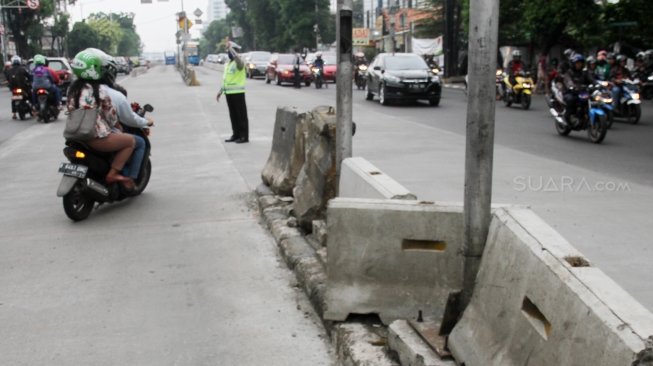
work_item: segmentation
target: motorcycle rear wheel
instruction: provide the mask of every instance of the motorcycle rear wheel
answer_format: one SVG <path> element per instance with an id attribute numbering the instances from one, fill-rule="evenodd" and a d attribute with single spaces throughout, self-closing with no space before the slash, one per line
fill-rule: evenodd
<path id="1" fill-rule="evenodd" d="M 503 98 L 504 104 L 506 107 L 510 107 L 512 104 L 512 97 L 506 93 Z"/>
<path id="2" fill-rule="evenodd" d="M 562 136 L 568 136 L 571 131 L 571 127 L 568 126 L 570 125 L 563 125 L 557 121 L 554 121 L 557 133 Z"/>
<path id="3" fill-rule="evenodd" d="M 80 188 L 76 185 L 70 192 L 63 197 L 63 204 L 64 210 L 67 216 L 72 220 L 77 222 L 86 219 L 90 214 L 93 209 L 94 205 L 94 201 L 91 199 L 83 195 Z"/>
<path id="4" fill-rule="evenodd" d="M 593 143 L 601 143 L 605 137 L 607 132 L 607 123 L 606 116 L 605 115 L 601 116 L 597 116 L 597 120 L 595 124 L 590 124 L 588 128 L 588 135 L 590 139 Z"/>
<path id="5" fill-rule="evenodd" d="M 140 180 L 136 184 L 134 194 L 136 195 L 140 194 L 144 191 L 148 184 L 151 176 L 152 166 L 149 157 L 146 157 L 143 162 L 143 175 Z"/>

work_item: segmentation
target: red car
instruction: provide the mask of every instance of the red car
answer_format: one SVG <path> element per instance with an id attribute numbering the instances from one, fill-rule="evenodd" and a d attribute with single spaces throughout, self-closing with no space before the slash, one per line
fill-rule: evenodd
<path id="1" fill-rule="evenodd" d="M 292 54 L 273 54 L 267 67 L 265 78 L 267 84 L 274 80 L 278 86 L 284 83 L 294 83 L 294 74 L 293 67 L 296 55 Z M 301 80 L 306 86 L 310 86 L 313 79 L 312 73 L 304 60 L 301 60 L 300 70 L 301 76 Z"/>

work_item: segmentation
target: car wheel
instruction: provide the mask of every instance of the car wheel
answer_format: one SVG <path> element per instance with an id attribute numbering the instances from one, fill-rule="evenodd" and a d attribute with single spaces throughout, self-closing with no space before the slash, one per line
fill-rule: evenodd
<path id="1" fill-rule="evenodd" d="M 369 82 L 367 82 L 365 87 L 366 95 L 366 100 L 370 100 L 369 101 L 373 100 L 374 96 L 374 94 L 370 91 L 370 87 L 371 83 Z"/>
<path id="2" fill-rule="evenodd" d="M 388 105 L 388 101 L 385 95 L 385 86 L 384 84 L 380 84 L 379 87 L 379 100 L 381 105 Z"/>
<path id="3" fill-rule="evenodd" d="M 439 96 L 434 96 L 429 99 L 429 104 L 432 106 L 439 106 L 440 101 L 441 97 Z"/>

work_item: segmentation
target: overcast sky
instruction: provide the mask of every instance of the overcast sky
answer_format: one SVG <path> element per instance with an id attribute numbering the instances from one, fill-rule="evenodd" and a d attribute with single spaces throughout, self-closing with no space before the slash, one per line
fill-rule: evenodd
<path id="1" fill-rule="evenodd" d="M 182 0 L 170 0 L 166 1 L 152 0 L 152 4 L 141 4 L 141 0 L 78 0 L 74 6 L 69 6 L 67 11 L 71 14 L 73 23 L 94 13 L 101 12 L 110 13 L 131 12 L 135 13 L 134 24 L 144 46 L 144 52 L 156 52 L 175 49 L 176 15 L 182 8 Z M 198 8 L 204 13 L 201 18 L 205 21 L 208 0 L 183 0 L 183 8 L 194 23 L 195 17 L 192 13 Z M 201 26 L 194 25 L 191 29 L 192 37 L 198 37 Z"/>

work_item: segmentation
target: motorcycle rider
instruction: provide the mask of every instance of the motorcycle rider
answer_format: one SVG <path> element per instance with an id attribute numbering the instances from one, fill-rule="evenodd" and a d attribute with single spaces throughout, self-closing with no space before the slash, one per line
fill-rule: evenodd
<path id="1" fill-rule="evenodd" d="M 7 76 L 8 86 L 10 90 L 17 88 L 23 89 L 28 94 L 31 88 L 31 83 L 32 77 L 27 69 L 22 65 L 22 61 L 20 57 L 15 54 L 11 59 L 12 66 L 7 72 Z M 12 102 L 12 119 L 17 119 L 16 112 L 17 114 L 17 108 L 16 104 Z"/>
<path id="2" fill-rule="evenodd" d="M 570 61 L 573 55 L 575 55 L 575 51 L 569 48 L 563 52 L 562 62 L 560 64 L 560 74 L 562 75 L 566 74 L 568 70 L 572 67 L 572 65 Z"/>
<path id="3" fill-rule="evenodd" d="M 33 85 L 33 90 L 32 103 L 36 106 L 38 98 L 37 97 L 37 90 L 42 88 L 46 90 L 55 97 L 55 104 L 59 109 L 61 105 L 61 90 L 56 86 L 62 82 L 56 73 L 52 69 L 47 66 L 47 61 L 44 55 L 38 54 L 34 56 L 33 61 L 35 66 L 32 71 Z"/>
<path id="4" fill-rule="evenodd" d="M 607 61 L 607 52 L 604 50 L 600 50 L 597 54 L 596 76 L 598 80 L 605 81 L 609 80 L 610 72 L 610 65 Z"/>
<path id="5" fill-rule="evenodd" d="M 92 48 L 85 50 L 90 53 L 94 53 L 101 59 L 103 71 L 100 81 L 100 90 L 103 91 L 110 97 L 112 104 L 116 110 L 120 124 L 136 128 L 147 128 L 154 125 L 154 121 L 150 117 L 143 118 L 133 111 L 130 104 L 127 99 L 127 91 L 115 82 L 117 74 L 117 64 L 113 58 L 101 50 Z M 140 172 L 141 165 L 144 158 L 146 144 L 144 139 L 137 135 L 133 135 L 135 139 L 135 144 L 134 151 L 121 172 L 125 176 L 129 177 L 136 181 Z"/>
<path id="6" fill-rule="evenodd" d="M 574 54 L 570 60 L 572 67 L 565 73 L 563 82 L 566 89 L 564 95 L 564 101 L 566 105 L 565 114 L 565 120 L 570 122 L 570 117 L 576 113 L 578 101 L 578 90 L 594 83 L 593 75 L 583 68 L 585 61 L 583 56 L 580 54 Z"/>
<path id="7" fill-rule="evenodd" d="M 85 142 L 92 149 L 103 152 L 114 152 L 110 170 L 105 178 L 108 184 L 116 182 L 122 184 L 126 190 L 131 191 L 136 187 L 134 181 L 130 178 L 120 174 L 131 155 L 135 146 L 135 140 L 133 135 L 122 133 L 115 127 L 118 120 L 116 111 L 109 96 L 101 88 L 100 80 L 107 71 L 103 66 L 102 58 L 94 51 L 83 50 L 74 57 L 71 67 L 77 78 L 70 86 L 68 93 L 68 111 L 82 108 L 93 109 L 98 108 L 99 114 L 96 123 L 96 137 Z"/>
<path id="8" fill-rule="evenodd" d="M 507 67 L 507 71 L 509 83 L 512 88 L 516 83 L 516 75 L 517 75 L 524 70 L 524 66 L 521 60 L 521 52 L 518 50 L 512 50 L 512 59 L 509 63 Z"/>
<path id="9" fill-rule="evenodd" d="M 592 76 L 595 80 L 597 77 L 597 63 L 596 59 L 592 56 L 591 55 L 587 57 L 586 62 L 586 66 L 587 70 Z"/>
<path id="10" fill-rule="evenodd" d="M 322 53 L 320 52 L 316 52 L 315 57 L 315 59 L 313 63 L 314 67 L 318 68 L 320 72 L 319 73 L 319 77 L 322 78 L 323 78 L 324 72 L 324 61 L 322 58 Z"/>
<path id="11" fill-rule="evenodd" d="M 620 103 L 620 99 L 623 87 L 624 81 L 631 78 L 631 74 L 626 65 L 627 60 L 625 55 L 618 55 L 616 58 L 617 62 L 611 70 L 610 76 L 610 80 L 613 85 L 612 92 L 613 102 L 613 106 L 616 111 Z"/>
<path id="12" fill-rule="evenodd" d="M 353 63 L 356 70 L 361 64 L 367 65 L 367 61 L 366 61 L 364 53 L 359 51 L 359 52 L 354 53 L 354 61 Z"/>

